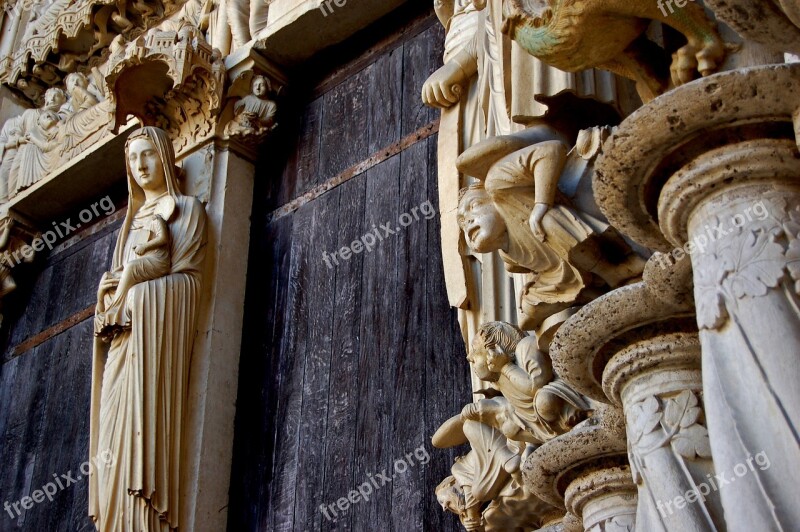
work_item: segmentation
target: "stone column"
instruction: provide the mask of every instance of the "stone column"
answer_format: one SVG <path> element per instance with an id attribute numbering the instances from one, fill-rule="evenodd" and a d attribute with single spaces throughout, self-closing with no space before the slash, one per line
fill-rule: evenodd
<path id="1" fill-rule="evenodd" d="M 203 303 L 193 355 L 190 404 L 187 425 L 193 437 L 193 447 L 187 451 L 187 473 L 184 486 L 194 486 L 182 520 L 188 530 L 224 530 L 227 525 L 227 512 L 239 371 L 250 238 L 252 202 L 255 179 L 255 164 L 260 142 L 264 140 L 269 128 L 260 123 L 248 123 L 249 129 L 237 128 L 234 135 L 225 134 L 226 126 L 236 120 L 235 103 L 249 94 L 251 81 L 257 76 L 266 76 L 274 89 L 286 82 L 279 72 L 254 51 L 249 48 L 226 61 L 226 71 L 231 84 L 226 108 L 221 114 L 217 135 L 196 146 L 181 160 L 186 176 L 185 191 L 207 203 L 208 229 L 208 246 Z"/>
<path id="2" fill-rule="evenodd" d="M 727 72 L 686 85 L 659 98 L 628 118 L 610 140 L 594 180 L 599 202 L 613 224 L 641 243 L 679 257 L 688 253 L 692 260 L 703 361 L 703 384 L 712 452 L 720 476 L 721 497 L 730 530 L 791 529 L 800 519 L 794 478 L 800 466 L 800 365 L 797 358 L 800 348 L 800 163 L 795 134 L 800 98 L 800 65 L 773 65 Z"/>
<path id="3" fill-rule="evenodd" d="M 626 418 L 627 448 L 634 481 L 638 489 L 637 525 L 648 532 L 725 530 L 718 494 L 707 483 L 707 479 L 714 471 L 703 409 L 700 346 L 691 295 L 691 271 L 688 259 L 675 263 L 659 254 L 648 262 L 642 282 L 618 289 L 588 304 L 562 326 L 552 342 L 551 355 L 556 371 L 580 392 L 596 400 L 622 407 Z"/>
<path id="4" fill-rule="evenodd" d="M 635 527 L 637 500 L 636 490 L 625 454 L 625 436 L 622 412 L 613 407 L 600 404 L 594 416 L 569 432 L 545 443 L 530 455 L 523 466 L 523 475 L 526 485 L 537 497 L 554 506 L 565 508 L 569 513 L 562 524 L 550 528 L 554 530 L 575 530 L 572 515 L 582 519 L 584 532 L 599 532 L 610 530 L 632 532 Z"/>

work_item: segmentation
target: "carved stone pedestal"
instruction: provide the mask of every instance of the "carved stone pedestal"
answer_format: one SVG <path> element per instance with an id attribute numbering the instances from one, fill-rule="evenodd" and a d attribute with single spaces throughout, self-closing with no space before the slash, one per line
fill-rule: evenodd
<path id="1" fill-rule="evenodd" d="M 697 487 L 714 471 L 703 412 L 700 344 L 693 314 L 690 271 L 687 259 L 674 265 L 661 255 L 655 255 L 645 271 L 645 281 L 618 289 L 590 303 L 562 326 L 552 343 L 551 354 L 557 371 L 580 392 L 597 400 L 621 406 L 625 412 L 628 453 L 634 480 L 638 488 L 639 501 L 636 521 L 640 529 L 650 531 L 689 530 L 725 530 L 718 495 L 709 488 L 698 494 Z"/>
<path id="2" fill-rule="evenodd" d="M 581 518 L 585 532 L 602 532 L 606 531 L 633 532 L 635 524 L 637 501 L 636 488 L 632 480 L 630 467 L 625 456 L 625 439 L 622 413 L 616 408 L 600 405 L 594 416 L 571 431 L 544 444 L 531 454 L 523 466 L 523 476 L 527 486 L 537 497 L 554 506 L 565 507 L 569 513 L 562 525 L 555 525 L 554 530 L 573 530 L 574 522 L 570 515 Z"/>
<path id="3" fill-rule="evenodd" d="M 695 295 L 703 358 L 703 380 L 711 447 L 716 467 L 722 478 L 718 481 L 729 530 L 791 529 L 800 519 L 794 476 L 800 465 L 800 365 L 796 362 L 800 347 L 800 162 L 793 124 L 800 108 L 800 65 L 778 65 L 727 72 L 682 87 L 649 104 L 626 120 L 609 142 L 594 181 L 600 205 L 617 227 L 643 244 L 677 255 L 690 254 L 694 271 Z"/>

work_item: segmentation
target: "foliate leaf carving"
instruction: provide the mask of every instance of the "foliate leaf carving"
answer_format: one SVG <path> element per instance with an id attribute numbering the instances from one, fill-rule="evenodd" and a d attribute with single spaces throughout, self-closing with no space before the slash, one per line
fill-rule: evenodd
<path id="1" fill-rule="evenodd" d="M 697 424 L 684 428 L 671 439 L 672 447 L 678 454 L 687 459 L 695 459 L 696 457 L 705 458 L 711 458 L 711 453 L 710 444 L 707 429 L 701 425 Z"/>
<path id="2" fill-rule="evenodd" d="M 765 227 L 747 232 L 743 244 L 739 250 L 738 256 L 730 257 L 735 260 L 734 270 L 730 277 L 730 284 L 733 295 L 738 298 L 765 296 L 769 288 L 774 288 L 779 285 L 783 277 L 785 260 L 782 246 L 774 240 L 780 233 L 780 229 Z"/>
<path id="3" fill-rule="evenodd" d="M 661 405 L 653 395 L 644 401 L 633 406 L 628 417 L 628 423 L 631 428 L 631 439 L 633 443 L 639 442 L 643 436 L 652 433 L 659 424 L 661 420 Z"/>

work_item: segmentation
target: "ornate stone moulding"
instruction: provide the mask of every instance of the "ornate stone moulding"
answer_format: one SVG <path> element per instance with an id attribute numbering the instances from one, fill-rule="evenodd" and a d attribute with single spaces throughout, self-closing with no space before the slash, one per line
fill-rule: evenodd
<path id="1" fill-rule="evenodd" d="M 668 180 L 682 168 L 695 162 L 698 157 L 719 147 L 757 139 L 795 139 L 793 117 L 800 108 L 800 65 L 771 65 L 725 72 L 690 83 L 666 94 L 640 109 L 623 122 L 609 139 L 597 164 L 593 183 L 598 204 L 613 225 L 641 244 L 662 251 L 671 251 L 677 243 L 668 241 L 658 224 L 664 219 L 659 216 L 659 202 Z M 708 188 L 693 184 L 682 189 L 687 192 Z M 739 173 L 739 179 L 749 179 L 749 173 Z M 707 182 L 708 187 L 714 188 L 715 182 Z"/>
<path id="2" fill-rule="evenodd" d="M 550 353 L 556 372 L 581 393 L 597 401 L 620 404 L 605 393 L 603 386 L 603 374 L 609 361 L 624 347 L 637 344 L 654 336 L 696 331 L 693 306 L 689 303 L 673 304 L 660 299 L 649 290 L 645 281 L 617 289 L 584 306 L 579 312 L 563 324 L 554 338 L 550 348 Z M 668 361 L 659 359 L 651 362 L 656 365 Z"/>
<path id="3" fill-rule="evenodd" d="M 537 497 L 554 506 L 567 509 L 570 514 L 582 518 L 585 531 L 608 520 L 631 525 L 620 530 L 632 530 L 636 509 L 636 491 L 627 462 L 624 421 L 622 414 L 617 408 L 600 405 L 595 412 L 594 416 L 567 433 L 547 442 L 538 448 L 529 456 L 522 469 L 524 480 L 527 486 Z"/>
<path id="4" fill-rule="evenodd" d="M 150 27 L 174 13 L 180 8 L 185 0 L 157 0 L 151 5 L 141 1 L 129 2 L 114 0 L 80 0 L 70 3 L 62 0 L 46 4 L 33 22 L 28 12 L 23 36 L 17 40 L 15 51 L 0 60 L 0 81 L 18 90 L 36 103 L 46 88 L 60 84 L 66 75 L 77 70 L 88 70 L 104 61 L 108 54 L 107 47 L 118 36 L 136 37 Z M 121 5 L 123 13 L 119 11 Z"/>

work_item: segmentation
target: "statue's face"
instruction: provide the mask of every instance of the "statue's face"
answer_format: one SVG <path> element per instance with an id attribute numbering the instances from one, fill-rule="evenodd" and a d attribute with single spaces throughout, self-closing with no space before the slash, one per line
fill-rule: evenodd
<path id="1" fill-rule="evenodd" d="M 259 76 L 254 79 L 252 85 L 252 90 L 253 94 L 259 97 L 263 97 L 266 93 L 267 87 L 266 82 L 264 78 Z"/>
<path id="2" fill-rule="evenodd" d="M 148 191 L 162 193 L 167 190 L 163 163 L 155 147 L 150 139 L 142 138 L 134 140 L 129 146 L 127 155 L 129 167 L 137 183 L 143 190 Z"/>
<path id="3" fill-rule="evenodd" d="M 48 90 L 45 94 L 45 106 L 50 107 L 64 104 L 66 100 L 63 92 L 59 90 Z"/>
<path id="4" fill-rule="evenodd" d="M 506 248 L 507 238 L 507 229 L 504 221 L 494 206 L 487 193 L 475 191 L 468 191 L 460 202 L 458 210 L 458 219 L 466 240 L 471 249 L 479 253 L 486 253 L 500 250 Z"/>
<path id="5" fill-rule="evenodd" d="M 488 351 L 483 339 L 477 334 L 473 339 L 467 359 L 471 366 L 474 373 L 480 380 L 492 382 L 498 380 L 498 374 L 489 370 L 488 365 Z"/>

